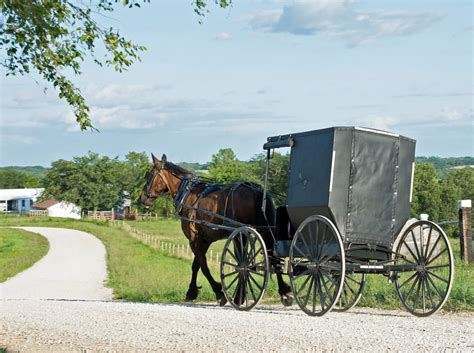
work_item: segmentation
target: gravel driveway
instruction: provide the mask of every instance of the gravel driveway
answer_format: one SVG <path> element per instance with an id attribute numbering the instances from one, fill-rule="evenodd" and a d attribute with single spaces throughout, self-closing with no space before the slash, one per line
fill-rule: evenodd
<path id="1" fill-rule="evenodd" d="M 261 308 L 248 312 L 239 312 L 227 307 L 222 308 L 212 305 L 178 305 L 85 301 L 51 301 L 14 300 L 3 302 L 0 314 L 0 345 L 19 351 L 195 351 L 362 351 L 378 352 L 389 351 L 474 351 L 474 317 L 470 315 L 439 314 L 428 318 L 420 319 L 401 312 L 358 309 L 350 313 L 331 313 L 321 318 L 310 317 L 295 309 L 287 310 L 281 307 Z"/>
<path id="2" fill-rule="evenodd" d="M 22 229 L 40 234 L 46 237 L 50 244 L 50 250 L 45 256 L 30 268 L 5 282 L 0 284 L 0 299 L 69 299 L 92 300 L 108 300 L 112 298 L 112 291 L 103 285 L 107 277 L 106 266 L 106 252 L 102 242 L 95 237 L 87 233 L 75 230 L 58 228 L 28 227 L 22 227 Z"/>
<path id="3" fill-rule="evenodd" d="M 214 305 L 188 305 L 129 303 L 109 300 L 111 292 L 102 286 L 105 275 L 105 252 L 101 243 L 95 238 L 85 233 L 70 230 L 41 228 L 24 228 L 47 236 L 51 244 L 50 252 L 33 267 L 0 286 L 0 347 L 22 352 L 77 351 L 83 352 L 108 351 L 280 351 L 367 351 L 371 352 L 392 351 L 474 351 L 474 314 L 439 314 L 423 319 L 417 318 L 403 312 L 366 309 L 357 309 L 347 313 L 331 313 L 321 318 L 308 317 L 295 307 L 288 309 L 279 306 L 259 307 L 250 312 L 239 312 L 227 307 L 222 308 Z"/>

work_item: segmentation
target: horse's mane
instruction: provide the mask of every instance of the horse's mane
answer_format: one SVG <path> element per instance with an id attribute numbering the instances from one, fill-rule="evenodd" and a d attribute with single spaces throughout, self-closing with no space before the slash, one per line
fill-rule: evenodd
<path id="1" fill-rule="evenodd" d="M 173 173 L 180 175 L 192 175 L 193 173 L 171 162 L 168 162 L 168 160 L 165 164 L 165 169 L 169 170 Z"/>

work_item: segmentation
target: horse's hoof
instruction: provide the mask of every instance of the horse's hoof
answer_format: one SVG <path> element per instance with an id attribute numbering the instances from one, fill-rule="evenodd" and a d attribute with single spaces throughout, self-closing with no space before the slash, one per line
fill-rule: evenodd
<path id="1" fill-rule="evenodd" d="M 217 302 L 219 306 L 225 306 L 225 305 L 227 302 L 227 300 L 224 294 L 221 291 L 221 293 L 217 295 Z"/>
<path id="2" fill-rule="evenodd" d="M 288 294 L 285 294 L 280 296 L 281 302 L 284 306 L 288 307 L 292 305 L 293 301 L 292 297 Z"/>
<path id="3" fill-rule="evenodd" d="M 197 299 L 200 287 L 196 287 L 188 290 L 186 294 L 186 301 L 192 301 L 196 299 Z"/>

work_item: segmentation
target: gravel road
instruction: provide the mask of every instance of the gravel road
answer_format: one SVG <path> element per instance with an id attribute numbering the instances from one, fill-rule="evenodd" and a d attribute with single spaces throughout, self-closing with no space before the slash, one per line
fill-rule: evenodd
<path id="1" fill-rule="evenodd" d="M 22 227 L 22 229 L 40 234 L 46 237 L 50 244 L 49 252 L 40 260 L 30 268 L 10 279 L 0 285 L 0 299 L 69 299 L 92 300 L 111 300 L 113 291 L 104 287 L 104 281 L 107 277 L 106 266 L 106 252 L 102 242 L 95 237 L 87 233 L 70 229 L 35 227 Z"/>
<path id="2" fill-rule="evenodd" d="M 141 351 L 345 351 L 379 352 L 384 351 L 474 351 L 474 314 L 438 314 L 428 318 L 420 319 L 403 312 L 366 309 L 357 309 L 347 313 L 331 313 L 321 318 L 308 317 L 295 307 L 289 309 L 278 306 L 266 307 L 260 306 L 250 312 L 239 312 L 227 307 L 222 308 L 215 305 L 186 305 L 131 303 L 109 300 L 111 292 L 102 286 L 105 275 L 105 252 L 101 243 L 90 235 L 81 232 L 46 228 L 24 228 L 47 236 L 51 243 L 51 251 L 33 267 L 5 283 L 0 290 L 0 348 L 23 352 L 48 352 L 52 351 L 75 352 L 115 351 L 120 352 Z"/>
<path id="3" fill-rule="evenodd" d="M 208 351 L 366 351 L 374 352 L 393 351 L 474 351 L 474 317 L 470 315 L 439 314 L 422 320 L 401 312 L 358 309 L 350 313 L 331 313 L 321 318 L 310 317 L 295 309 L 288 310 L 281 307 L 261 308 L 248 312 L 239 312 L 227 307 L 222 308 L 212 305 L 177 305 L 88 301 L 56 301 L 11 300 L 2 302 L 0 313 L 0 346 L 23 352 L 40 351 Z"/>

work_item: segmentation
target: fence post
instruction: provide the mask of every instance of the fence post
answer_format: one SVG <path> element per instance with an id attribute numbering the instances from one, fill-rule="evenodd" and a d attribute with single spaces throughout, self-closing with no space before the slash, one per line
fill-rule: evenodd
<path id="1" fill-rule="evenodd" d="M 459 226 L 460 244 L 460 248 L 461 258 L 464 262 L 469 263 L 473 263 L 474 259 L 472 247 L 472 226 L 471 222 L 472 212 L 472 200 L 460 200 L 458 204 L 459 206 Z"/>

